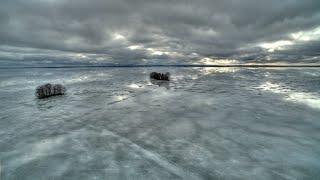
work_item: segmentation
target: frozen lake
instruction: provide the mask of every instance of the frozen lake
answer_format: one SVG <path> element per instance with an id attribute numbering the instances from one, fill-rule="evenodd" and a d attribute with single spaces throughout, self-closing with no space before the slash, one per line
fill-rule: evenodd
<path id="1" fill-rule="evenodd" d="M 256 69 L 242 68 L 92 68 L 50 69 L 0 69 L 0 180 L 17 179 L 29 180 L 42 179 L 68 179 L 72 180 L 91 179 L 320 179 L 320 69 L 304 68 L 262 68 Z M 64 84 L 67 88 L 67 95 L 38 100 L 33 92 L 37 86 L 47 82 Z M 172 80 L 169 84 L 150 81 L 149 73 L 153 71 L 171 72 Z"/>

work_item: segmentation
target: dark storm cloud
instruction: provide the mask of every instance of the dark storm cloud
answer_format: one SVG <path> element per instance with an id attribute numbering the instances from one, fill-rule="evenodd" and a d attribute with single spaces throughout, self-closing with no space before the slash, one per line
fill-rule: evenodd
<path id="1" fill-rule="evenodd" d="M 134 0 L 71 0 L 67 1 L 61 0 L 1 0 L 0 13 L 0 58 L 5 60 L 12 59 L 24 60 L 29 59 L 45 59 L 49 62 L 56 62 L 62 59 L 65 61 L 77 59 L 81 57 L 83 61 L 91 62 L 122 63 L 144 63 L 156 59 L 162 62 L 189 62 L 193 63 L 204 57 L 235 59 L 242 61 L 250 61 L 265 62 L 269 60 L 275 61 L 279 58 L 294 62 L 303 59 L 314 59 L 319 56 L 319 36 L 315 37 L 309 41 L 296 41 L 291 38 L 291 33 L 309 31 L 320 26 L 320 0 L 285 0 L 281 1 L 275 0 L 264 1 L 260 0 L 200 0 L 196 1 L 186 0 L 164 0 L 160 1 Z M 279 41 L 292 41 L 291 45 L 272 51 L 259 45 L 263 43 L 271 43 Z M 32 53 L 27 51 L 32 49 Z"/>

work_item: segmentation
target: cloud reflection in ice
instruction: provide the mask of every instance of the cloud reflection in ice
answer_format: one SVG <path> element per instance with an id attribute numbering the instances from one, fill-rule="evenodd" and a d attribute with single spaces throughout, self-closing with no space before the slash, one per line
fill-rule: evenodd
<path id="1" fill-rule="evenodd" d="M 284 85 L 277 84 L 270 82 L 265 82 L 265 83 L 258 87 L 259 88 L 263 90 L 272 92 L 278 94 L 282 94 L 284 97 L 284 99 L 292 102 L 296 102 L 301 103 L 313 108 L 320 109 L 320 97 L 313 94 L 304 92 L 300 92 L 296 90 L 291 90 L 291 88 Z"/>
<path id="2" fill-rule="evenodd" d="M 319 105 L 319 85 L 318 80 L 320 73 L 318 69 L 296 70 L 284 69 L 180 68 L 92 68 L 90 69 L 39 69 L 31 73 L 25 69 L 18 73 L 5 71 L 0 72 L 1 83 L 0 94 L 1 101 L 0 106 L 0 160 L 4 179 L 41 179 L 45 175 L 53 179 L 61 179 L 65 177 L 72 179 L 158 179 L 196 179 L 249 179 L 253 177 L 264 179 L 312 179 L 317 176 L 320 169 L 319 158 L 320 140 L 318 135 L 320 110 Z M 68 92 L 65 96 L 39 100 L 34 98 L 34 88 L 45 81 L 62 82 L 67 86 Z M 171 72 L 172 78 L 171 82 L 151 81 L 148 75 L 152 71 Z"/>

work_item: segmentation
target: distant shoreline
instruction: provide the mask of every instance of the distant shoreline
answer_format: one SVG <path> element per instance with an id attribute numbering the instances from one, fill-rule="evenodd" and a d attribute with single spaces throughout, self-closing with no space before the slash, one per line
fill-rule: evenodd
<path id="1" fill-rule="evenodd" d="M 239 67 L 239 68 L 243 67 L 250 68 L 280 68 L 285 67 L 289 68 L 293 67 L 304 68 L 320 68 L 320 64 L 318 65 L 309 65 L 305 64 L 301 65 L 298 64 L 284 65 L 260 64 L 242 64 L 222 65 L 191 65 L 183 64 L 181 65 L 86 65 L 78 66 L 80 65 L 60 66 L 33 66 L 13 67 L 0 67 L 0 69 L 35 69 L 46 68 L 50 69 L 61 68 L 125 68 L 146 67 L 215 67 L 219 68 L 230 67 Z"/>

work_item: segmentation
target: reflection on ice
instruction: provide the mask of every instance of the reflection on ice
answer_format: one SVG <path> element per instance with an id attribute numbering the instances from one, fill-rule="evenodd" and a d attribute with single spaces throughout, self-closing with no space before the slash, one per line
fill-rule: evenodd
<path id="1" fill-rule="evenodd" d="M 104 130 L 103 133 L 105 135 L 113 136 L 113 137 L 121 139 L 121 142 L 125 143 L 129 145 L 131 150 L 134 151 L 136 151 L 143 154 L 145 157 L 153 161 L 159 165 L 163 168 L 174 174 L 180 178 L 184 179 L 188 179 L 190 178 L 196 180 L 201 178 L 198 177 L 194 174 L 190 172 L 187 172 L 169 161 L 168 161 L 159 155 L 151 151 L 149 151 L 142 147 L 137 144 L 136 144 L 128 139 L 118 135 L 110 131 Z"/>
<path id="2" fill-rule="evenodd" d="M 320 126 L 319 83 L 320 70 L 316 69 L 283 69 L 191 68 L 91 68 L 87 69 L 38 69 L 32 72 L 25 70 L 14 72 L 0 70 L 0 137 L 0 161 L 1 169 L 0 178 L 5 179 L 86 179 L 251 179 L 255 177 L 262 179 L 314 179 L 319 176 L 320 169 L 319 156 L 320 145 L 319 130 Z M 43 82 L 62 83 L 70 90 L 66 96 L 47 99 L 40 101 L 34 97 L 34 88 Z M 170 72 L 172 76 L 172 82 L 150 81 L 148 74 L 153 71 Z"/>
<path id="3" fill-rule="evenodd" d="M 118 101 L 122 101 L 123 100 L 128 99 L 128 96 L 124 95 L 117 95 L 119 96 L 114 96 L 114 99 Z"/>
<path id="4" fill-rule="evenodd" d="M 141 85 L 135 84 L 131 84 L 127 86 L 130 88 L 136 89 L 143 88 L 143 86 Z"/>
<path id="5" fill-rule="evenodd" d="M 22 157 L 18 157 L 16 163 L 20 163 L 24 164 L 35 160 L 40 158 L 44 156 L 49 156 L 49 155 L 54 153 L 54 152 L 62 143 L 64 139 L 64 137 L 56 137 L 58 138 L 51 139 L 47 139 L 30 145 L 24 148 L 29 148 L 27 152 Z"/>
<path id="6" fill-rule="evenodd" d="M 292 92 L 294 93 L 289 94 L 289 98 L 287 99 L 297 101 L 307 105 L 311 107 L 320 109 L 320 97 L 316 96 L 306 93 Z"/>
<path id="7" fill-rule="evenodd" d="M 150 80 L 151 83 L 160 87 L 164 87 L 169 90 L 170 88 L 170 81 L 164 81 L 151 79 Z"/>
<path id="8" fill-rule="evenodd" d="M 310 107 L 320 109 L 320 97 L 310 93 L 300 92 L 299 92 L 295 90 L 291 90 L 291 88 L 284 85 L 281 85 L 269 82 L 266 82 L 259 87 L 259 88 L 263 90 L 272 92 L 277 94 L 281 94 L 284 95 L 284 99 L 289 101 L 301 103 L 306 105 Z"/>
<path id="9" fill-rule="evenodd" d="M 200 71 L 202 75 L 208 75 L 218 73 L 234 73 L 240 70 L 240 68 L 232 67 L 204 67 L 206 68 L 201 68 Z"/>

